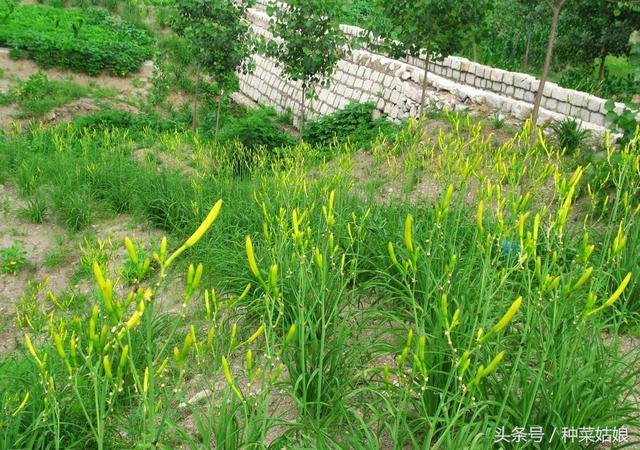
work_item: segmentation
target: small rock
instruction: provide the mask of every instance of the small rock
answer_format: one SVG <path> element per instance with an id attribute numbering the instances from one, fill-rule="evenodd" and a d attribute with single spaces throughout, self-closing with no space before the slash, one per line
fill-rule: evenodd
<path id="1" fill-rule="evenodd" d="M 183 409 L 190 405 L 192 406 L 199 402 L 200 401 L 209 397 L 212 395 L 212 391 L 208 389 L 206 389 L 197 393 L 193 396 L 185 403 L 181 403 L 177 406 L 182 409 Z"/>

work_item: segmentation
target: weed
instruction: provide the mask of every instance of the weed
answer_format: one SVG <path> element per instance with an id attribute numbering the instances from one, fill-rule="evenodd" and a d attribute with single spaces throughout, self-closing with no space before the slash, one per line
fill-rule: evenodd
<path id="1" fill-rule="evenodd" d="M 569 155 L 575 154 L 579 149 L 583 148 L 590 135 L 589 130 L 583 128 L 580 122 L 575 119 L 567 118 L 565 120 L 554 122 L 551 126 L 557 140 L 560 148 L 565 149 Z"/>
<path id="2" fill-rule="evenodd" d="M 494 113 L 493 117 L 492 115 L 491 123 L 494 129 L 503 129 L 506 123 L 504 116 L 498 113 Z"/>
<path id="3" fill-rule="evenodd" d="M 0 249 L 0 273 L 14 275 L 16 275 L 27 265 L 28 261 L 26 257 L 27 254 L 22 242 L 16 241 L 11 246 Z"/>
<path id="4" fill-rule="evenodd" d="M 65 104 L 77 99 L 90 96 L 100 98 L 114 95 L 114 91 L 110 89 L 100 88 L 89 88 L 81 86 L 71 81 L 50 81 L 43 72 L 40 71 L 30 76 L 29 79 L 19 85 L 16 100 L 23 110 L 22 117 L 26 117 L 37 116 L 47 112 L 54 108 Z"/>
<path id="5" fill-rule="evenodd" d="M 624 107 L 621 112 L 617 112 L 617 106 L 613 100 L 608 100 L 605 106 L 607 112 L 606 117 L 607 121 L 611 123 L 622 136 L 618 141 L 621 147 L 627 146 L 637 134 L 638 124 L 636 117 L 638 113 L 638 108 L 630 108 Z"/>
<path id="6" fill-rule="evenodd" d="M 47 268 L 52 269 L 60 266 L 67 258 L 70 253 L 68 249 L 61 247 L 57 247 L 47 252 L 44 256 L 44 263 Z"/>
<path id="7" fill-rule="evenodd" d="M 27 200 L 27 206 L 19 211 L 19 215 L 23 218 L 34 224 L 39 224 L 44 222 L 45 217 L 48 207 L 47 203 L 41 196 L 36 196 Z"/>

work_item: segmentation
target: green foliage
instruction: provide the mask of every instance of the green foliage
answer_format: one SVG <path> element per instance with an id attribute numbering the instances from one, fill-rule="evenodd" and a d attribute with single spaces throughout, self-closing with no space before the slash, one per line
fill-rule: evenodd
<path id="1" fill-rule="evenodd" d="M 470 39 L 474 24 L 480 24 L 485 10 L 487 10 L 487 1 L 457 1 L 429 0 L 418 2 L 410 0 L 379 0 L 379 4 L 389 24 L 389 28 L 383 31 L 383 37 L 387 38 L 387 48 L 395 55 L 403 56 L 407 55 L 420 56 L 423 49 L 430 59 L 441 59 L 462 49 Z"/>
<path id="2" fill-rule="evenodd" d="M 233 89 L 237 82 L 236 71 L 247 72 L 251 67 L 251 56 L 254 51 L 254 39 L 249 25 L 245 22 L 244 17 L 250 3 L 241 1 L 221 0 L 206 1 L 200 0 L 177 0 L 176 5 L 176 18 L 172 26 L 179 35 L 184 37 L 191 48 L 191 53 L 195 58 L 194 63 L 212 77 L 222 90 Z"/>
<path id="3" fill-rule="evenodd" d="M 505 119 L 502 115 L 498 113 L 494 113 L 492 117 L 491 122 L 492 126 L 496 129 L 500 129 L 504 128 L 505 124 Z"/>
<path id="4" fill-rule="evenodd" d="M 305 101 L 308 96 L 314 97 L 316 86 L 328 86 L 335 64 L 344 57 L 347 51 L 347 40 L 340 27 L 340 19 L 344 2 L 340 0 L 291 0 L 286 4 L 282 3 L 278 6 L 267 8 L 270 15 L 270 30 L 275 39 L 266 43 L 266 55 L 273 57 L 281 68 L 284 76 L 293 81 L 299 81 L 301 86 L 300 113 L 300 129 L 304 135 L 305 109 Z"/>
<path id="5" fill-rule="evenodd" d="M 636 134 L 638 126 L 638 121 L 636 117 L 639 113 L 638 109 L 625 108 L 619 114 L 616 110 L 616 105 L 613 100 L 609 100 L 605 105 L 607 111 L 606 116 L 606 120 L 613 125 L 616 131 L 620 132 L 623 136 L 617 141 L 623 147 L 629 144 Z"/>
<path id="6" fill-rule="evenodd" d="M 640 13 L 632 8 L 625 7 L 621 8 L 614 2 L 606 0 L 574 0 L 567 3 L 560 20 L 558 40 L 555 50 L 558 65 L 572 65 L 593 68 L 594 62 L 609 55 L 624 56 L 629 55 L 629 37 L 631 33 L 640 27 Z"/>
<path id="7" fill-rule="evenodd" d="M 579 149 L 583 147 L 590 134 L 588 130 L 582 128 L 581 124 L 578 120 L 571 118 L 567 118 L 563 120 L 554 122 L 551 126 L 557 140 L 560 148 L 565 149 L 568 153 L 570 155 L 574 153 Z"/>
<path id="8" fill-rule="evenodd" d="M 348 141 L 359 147 L 367 147 L 382 133 L 391 137 L 397 128 L 384 117 L 372 118 L 375 106 L 372 102 L 362 103 L 355 102 L 349 104 L 343 109 L 334 113 L 309 121 L 305 130 L 304 140 L 310 143 L 324 145 L 336 142 L 344 143 Z"/>
<path id="9" fill-rule="evenodd" d="M 104 69 L 112 75 L 124 76 L 138 69 L 141 64 L 152 57 L 152 39 L 143 31 L 130 25 L 99 8 L 77 9 L 63 9 L 33 4 L 35 5 L 17 5 L 15 11 L 0 28 L 0 45 L 22 49 L 42 67 L 58 67 L 97 76 Z M 9 2 L 3 1 L 0 5 L 0 14 L 7 10 Z"/>
<path id="10" fill-rule="evenodd" d="M 21 271 L 23 267 L 27 264 L 26 251 L 24 248 L 22 243 L 16 241 L 11 246 L 0 249 L 0 273 L 5 274 L 15 275 Z"/>
<path id="11" fill-rule="evenodd" d="M 19 84 L 17 91 L 11 98 L 16 100 L 22 110 L 21 115 L 25 117 L 37 116 L 47 112 L 54 108 L 65 104 L 83 97 L 97 97 L 99 98 L 114 95 L 114 90 L 103 88 L 90 88 L 79 85 L 71 81 L 52 81 L 41 71 L 32 75 L 25 81 Z"/>
<path id="12" fill-rule="evenodd" d="M 146 127 L 131 130 L 112 125 L 79 128 L 74 124 L 11 132 L 0 141 L 0 169 L 26 194 L 82 192 L 94 218 L 125 211 L 146 226 L 166 229 L 169 240 L 152 247 L 125 241 L 125 250 L 105 239 L 87 239 L 81 246 L 83 273 L 95 275 L 90 295 L 53 295 L 34 284 L 17 303 L 19 333 L 30 337 L 11 354 L 0 357 L 0 446 L 4 448 L 202 448 L 253 448 L 267 441 L 272 448 L 386 448 L 493 449 L 497 429 L 521 427 L 637 427 L 637 351 L 621 348 L 624 330 L 637 325 L 640 182 L 636 174 L 640 150 L 633 139 L 625 149 L 606 148 L 588 167 L 567 171 L 574 158 L 565 158 L 551 141 L 530 147 L 527 127 L 497 148 L 471 115 L 447 114 L 452 129 L 427 134 L 429 123 L 410 121 L 396 134 L 372 143 L 371 153 L 354 154 L 351 145 L 331 144 L 333 153 L 301 142 L 274 164 L 259 147 L 251 153 L 256 163 L 239 178 L 230 168 L 241 143 L 214 145 L 206 134 Z M 357 177 L 373 175 L 394 182 L 405 175 L 435 187 L 428 195 L 412 198 L 363 199 Z M 220 198 L 224 199 L 220 215 L 207 213 Z M 544 448 L 570 448 L 558 439 Z M 172 253 L 203 264 L 189 265 Z M 595 164 L 603 176 L 588 173 Z"/>
<path id="13" fill-rule="evenodd" d="M 276 39 L 281 38 L 281 42 L 269 41 L 267 48 L 267 53 L 276 59 L 287 77 L 292 80 L 301 82 L 303 89 L 308 89 L 318 85 L 326 85 L 335 65 L 346 54 L 343 46 L 347 43 L 346 38 L 340 27 L 339 19 L 343 4 L 340 0 L 313 0 L 309 1 L 297 0 L 292 0 L 287 4 L 283 4 L 279 7 L 271 7 L 268 12 L 271 16 L 270 30 Z"/>
<path id="14" fill-rule="evenodd" d="M 220 139 L 221 143 L 237 140 L 245 147 L 249 149 L 260 147 L 264 147 L 268 149 L 273 149 L 286 147 L 295 144 L 295 139 L 290 135 L 278 128 L 276 121 L 276 115 L 272 108 L 260 108 L 253 110 L 249 110 L 245 116 L 235 119 L 229 120 L 227 125 L 221 130 Z"/>
<path id="15" fill-rule="evenodd" d="M 215 0 L 211 1 L 197 0 L 177 0 L 175 19 L 172 25 L 177 34 L 184 37 L 189 46 L 188 55 L 194 56 L 191 62 L 195 67 L 196 87 L 194 98 L 194 112 L 192 124 L 194 132 L 197 126 L 197 113 L 198 91 L 200 84 L 200 72 L 203 71 L 211 77 L 216 84 L 218 97 L 218 108 L 225 97 L 238 88 L 237 72 L 248 73 L 252 68 L 252 61 L 251 57 L 255 50 L 256 42 L 251 28 L 245 19 L 247 8 L 253 3 L 249 1 Z M 218 133 L 220 113 L 219 109 L 215 125 L 215 137 Z"/>

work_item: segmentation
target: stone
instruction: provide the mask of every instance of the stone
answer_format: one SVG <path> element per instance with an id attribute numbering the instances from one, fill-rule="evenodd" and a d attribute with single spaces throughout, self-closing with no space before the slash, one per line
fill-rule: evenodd
<path id="1" fill-rule="evenodd" d="M 528 75 L 517 73 L 519 74 L 514 74 L 514 77 L 513 82 L 515 87 L 526 90 L 530 90 L 531 88 L 531 83 L 532 77 Z"/>
<path id="2" fill-rule="evenodd" d="M 518 102 L 517 104 L 513 105 L 512 109 L 512 113 L 514 117 L 520 120 L 526 120 L 531 114 L 532 110 L 532 106 L 522 102 Z"/>
<path id="3" fill-rule="evenodd" d="M 556 87 L 552 92 L 551 97 L 559 101 L 560 102 L 566 102 L 568 98 L 568 91 L 565 89 L 560 87 Z"/>
<path id="4" fill-rule="evenodd" d="M 565 115 L 569 115 L 570 109 L 570 105 L 567 103 L 563 102 L 559 102 L 556 110 L 560 113 Z"/>
<path id="5" fill-rule="evenodd" d="M 547 81 L 544 86 L 543 92 L 543 96 L 547 97 L 551 97 L 553 91 L 558 87 L 557 84 Z"/>
<path id="6" fill-rule="evenodd" d="M 588 109 L 591 111 L 595 112 L 599 112 L 606 102 L 605 100 L 594 96 L 589 96 L 588 101 Z"/>
<path id="7" fill-rule="evenodd" d="M 578 116 L 581 120 L 585 121 L 589 121 L 590 119 L 590 111 L 586 108 L 582 108 L 579 110 L 579 114 Z"/>
<path id="8" fill-rule="evenodd" d="M 503 76 L 502 81 L 505 85 L 509 85 L 509 86 L 513 85 L 513 80 L 514 74 L 511 72 L 509 72 L 505 71 L 504 73 L 503 71 Z"/>
<path id="9" fill-rule="evenodd" d="M 543 107 L 552 111 L 556 111 L 558 106 L 558 101 L 552 98 L 547 97 L 543 97 Z"/>
<path id="10" fill-rule="evenodd" d="M 598 112 L 591 112 L 589 118 L 589 122 L 597 125 L 604 126 L 605 126 L 606 123 L 605 116 L 601 114 Z"/>
<path id="11" fill-rule="evenodd" d="M 503 75 L 504 71 L 499 69 L 495 69 L 491 71 L 490 79 L 494 82 L 502 82 Z"/>

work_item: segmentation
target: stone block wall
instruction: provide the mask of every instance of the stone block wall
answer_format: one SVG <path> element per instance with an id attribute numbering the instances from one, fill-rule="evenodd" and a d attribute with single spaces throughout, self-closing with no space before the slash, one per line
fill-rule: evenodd
<path id="1" fill-rule="evenodd" d="M 411 57 L 400 59 L 393 59 L 372 49 L 365 48 L 356 51 L 338 63 L 329 87 L 318 90 L 318 98 L 307 103 L 308 117 L 332 113 L 353 101 L 373 101 L 378 112 L 387 114 L 391 120 L 398 121 L 418 114 L 426 59 Z M 539 80 L 530 75 L 502 70 L 479 64 L 460 57 L 449 56 L 442 61 L 429 61 L 427 101 L 437 108 L 459 109 L 474 105 L 485 105 L 496 112 L 523 120 L 531 114 L 533 100 L 539 86 Z M 568 116 L 581 120 L 585 128 L 604 132 L 606 100 L 586 93 L 560 87 L 556 83 L 546 82 L 541 105 L 539 123 L 547 123 L 553 120 L 560 120 Z M 256 69 L 253 74 L 242 75 L 240 81 L 241 92 L 261 104 L 272 106 L 280 113 L 290 109 L 297 118 L 300 106 L 300 84 L 286 80 L 273 60 L 255 55 Z M 248 19 L 257 33 L 270 39 L 269 18 L 266 11 L 270 0 L 257 0 L 256 6 L 248 11 Z M 343 29 L 348 35 L 357 36 L 365 31 L 358 27 L 343 25 Z M 624 104 L 616 104 L 617 111 L 622 111 Z"/>

